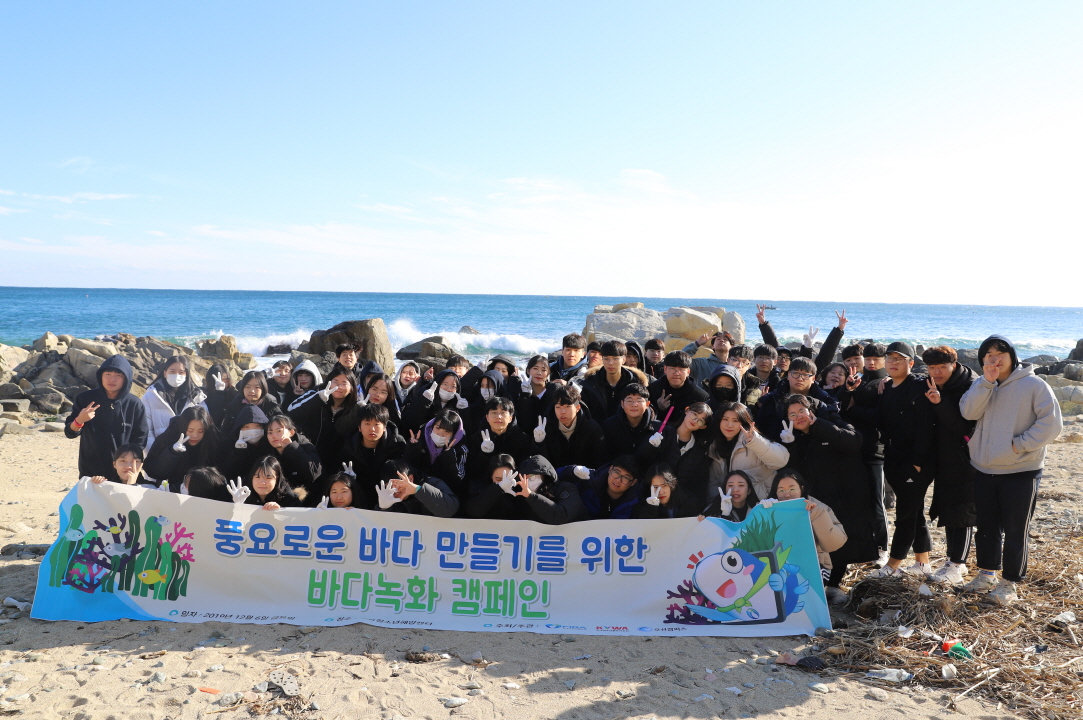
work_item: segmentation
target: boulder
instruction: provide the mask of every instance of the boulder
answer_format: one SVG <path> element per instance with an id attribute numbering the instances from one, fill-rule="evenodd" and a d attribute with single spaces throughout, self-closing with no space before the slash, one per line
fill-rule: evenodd
<path id="1" fill-rule="evenodd" d="M 1038 366 L 1042 366 L 1057 362 L 1061 359 L 1055 356 L 1042 354 L 1024 359 L 1023 362 L 1030 363 Z"/>
<path id="2" fill-rule="evenodd" d="M 481 335 L 480 331 L 468 325 L 465 325 L 460 328 L 459 333 L 464 334 Z"/>
<path id="3" fill-rule="evenodd" d="M 27 351 L 18 347 L 4 345 L 0 344 L 0 370 L 9 371 L 15 371 L 17 367 L 26 361 L 31 354 Z"/>
<path id="4" fill-rule="evenodd" d="M 38 407 L 43 413 L 50 414 L 60 413 L 67 399 L 67 398 L 55 389 L 47 386 L 42 387 L 36 387 L 27 392 L 27 393 L 34 405 Z"/>
<path id="5" fill-rule="evenodd" d="M 233 361 L 240 369 L 245 371 L 255 369 L 259 366 L 253 355 L 249 353 L 242 353 L 238 352 Z"/>
<path id="6" fill-rule="evenodd" d="M 438 335 L 428 337 L 399 349 L 396 353 L 396 358 L 403 360 L 415 360 L 424 355 L 429 355 L 435 357 L 450 357 L 450 354 L 445 356 L 432 352 L 425 352 L 426 343 L 432 346 L 440 346 L 447 347 L 450 351 L 450 342 L 445 336 Z"/>
<path id="7" fill-rule="evenodd" d="M 17 422 L 8 420 L 6 421 L 0 421 L 0 435 L 31 435 L 36 434 L 37 431 L 31 429 L 30 427 L 24 426 Z"/>
<path id="8" fill-rule="evenodd" d="M 1048 384 L 1054 388 L 1065 387 L 1070 386 L 1083 385 L 1083 382 L 1070 380 L 1060 375 L 1038 375 Z"/>
<path id="9" fill-rule="evenodd" d="M 977 348 L 962 348 L 957 350 L 958 359 L 960 363 L 970 368 L 979 374 L 983 373 L 981 364 L 978 360 L 977 355 Z"/>
<path id="10" fill-rule="evenodd" d="M 0 410 L 13 413 L 25 413 L 30 411 L 30 400 L 21 398 L 17 399 L 12 398 L 8 399 L 0 399 Z"/>
<path id="11" fill-rule="evenodd" d="M 271 355 L 287 355 L 291 353 L 293 349 L 291 345 L 287 343 L 282 343 L 284 344 L 269 345 L 265 350 L 264 354 L 268 356 Z"/>
<path id="12" fill-rule="evenodd" d="M 59 342 L 69 346 L 71 345 L 74 338 L 73 336 L 65 334 L 61 334 L 57 336 Z"/>
<path id="13" fill-rule="evenodd" d="M 25 397 L 25 393 L 17 384 L 11 383 L 5 383 L 0 386 L 0 399 L 6 399 L 10 398 L 15 399 Z"/>
<path id="14" fill-rule="evenodd" d="M 594 308 L 593 313 L 598 314 L 613 313 L 613 305 L 596 305 Z"/>
<path id="15" fill-rule="evenodd" d="M 45 352 L 57 349 L 58 340 L 57 336 L 52 333 L 47 331 L 43 335 L 33 342 L 32 346 L 34 351 L 41 352 Z"/>
<path id="16" fill-rule="evenodd" d="M 198 348 L 198 352 L 201 357 L 232 361 L 238 352 L 234 336 L 223 335 L 216 340 L 207 340 L 199 344 Z"/>
<path id="17" fill-rule="evenodd" d="M 431 357 L 420 357 L 415 360 L 421 367 L 422 375 L 427 369 L 431 368 L 434 370 L 434 374 L 440 372 L 446 368 L 446 360 L 441 358 Z"/>
<path id="18" fill-rule="evenodd" d="M 694 340 L 705 334 L 710 335 L 722 329 L 722 319 L 713 313 L 707 313 L 686 307 L 675 307 L 668 310 L 664 315 L 666 329 L 669 335 L 682 337 L 688 340 Z"/>
<path id="19" fill-rule="evenodd" d="M 327 351 L 333 352 L 338 345 L 347 342 L 353 342 L 359 346 L 361 358 L 374 361 L 379 364 L 385 373 L 392 374 L 394 370 L 394 356 L 383 320 L 378 318 L 339 323 L 330 329 L 314 331 L 309 341 L 310 352 L 322 354 Z"/>
<path id="20" fill-rule="evenodd" d="M 611 312 L 618 312 L 627 309 L 643 309 L 645 305 L 641 302 L 627 302 L 625 303 L 617 303 L 612 306 Z"/>
<path id="21" fill-rule="evenodd" d="M 314 363 L 326 380 L 326 375 L 331 371 L 337 360 L 332 351 L 322 356 L 303 352 L 296 350 L 291 353 L 289 360 L 290 364 L 295 368 L 304 360 L 308 360 Z"/>
<path id="22" fill-rule="evenodd" d="M 635 340 L 641 343 L 653 338 L 662 339 L 666 337 L 666 325 L 660 312 L 644 308 L 634 308 L 610 313 L 593 313 L 587 316 L 583 334 L 589 343 L 596 340 L 603 341 L 612 337 L 622 340 Z"/>
<path id="23" fill-rule="evenodd" d="M 1069 353 L 1068 359 L 1073 360 L 1078 360 L 1083 361 L 1083 339 L 1078 340 L 1075 348 Z"/>
<path id="24" fill-rule="evenodd" d="M 97 372 L 104 360 L 101 356 L 86 349 L 73 345 L 66 354 L 66 359 L 74 374 L 81 381 L 92 386 L 98 386 Z"/>
<path id="25" fill-rule="evenodd" d="M 1083 404 L 1083 386 L 1073 385 L 1053 388 L 1053 392 L 1058 401 L 1062 406 L 1066 403 Z M 1063 414 L 1077 414 L 1073 412 Z"/>
<path id="26" fill-rule="evenodd" d="M 734 311 L 730 311 L 723 314 L 723 329 L 731 334 L 734 338 L 737 344 L 745 344 L 746 340 L 746 325 L 741 315 Z"/>
<path id="27" fill-rule="evenodd" d="M 177 355 L 191 355 L 195 352 L 190 348 L 149 336 L 138 338 L 135 344 L 137 349 L 145 351 L 155 358 L 156 361 L 160 363 L 172 356 Z"/>
<path id="28" fill-rule="evenodd" d="M 104 360 L 109 358 L 118 353 L 117 345 L 107 342 L 74 338 L 69 344 L 69 354 L 73 348 L 87 352 Z"/>
<path id="29" fill-rule="evenodd" d="M 726 312 L 725 308 L 710 306 L 688 306 L 692 309 L 709 315 L 716 315 L 719 319 L 720 322 L 724 322 Z"/>
<path id="30" fill-rule="evenodd" d="M 1064 376 L 1066 379 L 1078 381 L 1083 381 L 1083 362 L 1074 362 L 1066 365 L 1063 370 Z"/>
<path id="31" fill-rule="evenodd" d="M 63 387 L 71 385 L 80 384 L 78 379 L 73 375 L 71 367 L 66 362 L 57 362 L 42 369 L 33 380 L 36 387 L 47 385 L 58 387 Z"/>

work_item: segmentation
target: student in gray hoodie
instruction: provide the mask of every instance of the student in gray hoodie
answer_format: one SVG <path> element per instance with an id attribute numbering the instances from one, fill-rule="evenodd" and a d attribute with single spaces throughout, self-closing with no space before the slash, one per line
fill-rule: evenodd
<path id="1" fill-rule="evenodd" d="M 1019 362 L 1015 348 L 1007 338 L 994 334 L 981 343 L 978 354 L 983 363 L 983 376 L 977 379 L 959 401 L 962 417 L 976 422 L 974 433 L 968 444 L 971 462 L 975 470 L 974 490 L 977 518 L 976 554 L 979 573 L 964 589 L 969 592 L 987 592 L 990 600 L 1006 606 L 1017 599 L 1015 584 L 1022 581 L 1027 569 L 1029 524 L 1033 513 L 1045 457 L 1045 447 L 1058 436 L 1063 426 L 1060 407 L 1049 385 L 1035 375 L 1033 364 Z M 1003 561 L 1002 578 L 998 584 L 996 575 Z"/>

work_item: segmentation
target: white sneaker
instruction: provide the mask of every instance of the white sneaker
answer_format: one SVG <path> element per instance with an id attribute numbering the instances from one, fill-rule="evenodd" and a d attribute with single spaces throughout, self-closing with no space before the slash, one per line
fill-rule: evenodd
<path id="1" fill-rule="evenodd" d="M 979 571 L 980 572 L 963 587 L 963 591 L 967 593 L 987 593 L 994 589 L 998 584 L 996 577 Z"/>
<path id="2" fill-rule="evenodd" d="M 999 605 L 1004 606 L 1009 605 L 1018 599 L 1015 583 L 1001 579 L 994 589 L 986 595 L 986 600 L 991 601 Z"/>
<path id="3" fill-rule="evenodd" d="M 964 581 L 968 571 L 966 564 L 957 564 L 947 560 L 944 565 L 937 570 L 930 578 L 931 582 L 944 584 L 959 585 Z"/>
<path id="4" fill-rule="evenodd" d="M 865 576 L 869 578 L 877 579 L 881 578 L 887 578 L 904 577 L 905 574 L 901 568 L 893 567 L 885 564 L 882 568 L 872 571 Z"/>
<path id="5" fill-rule="evenodd" d="M 916 562 L 902 570 L 904 574 L 924 579 L 925 579 L 932 575 L 933 572 L 930 563 L 922 563 Z"/>
<path id="6" fill-rule="evenodd" d="M 887 565 L 889 558 L 889 554 L 887 550 L 880 550 L 879 552 L 878 559 L 873 563 L 876 568 L 879 569 Z"/>

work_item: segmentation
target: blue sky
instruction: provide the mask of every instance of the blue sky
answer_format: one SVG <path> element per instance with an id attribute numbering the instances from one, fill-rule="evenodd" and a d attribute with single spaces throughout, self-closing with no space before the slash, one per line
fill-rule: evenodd
<path id="1" fill-rule="evenodd" d="M 777 299 L 969 302 L 1081 306 L 1075 282 L 1043 284 L 1049 258 L 1083 261 L 1083 172 L 1083 5 L 1076 3 L 491 3 L 5 4 L 0 19 L 0 285 L 27 285 L 682 295 L 758 297 L 770 281 Z M 787 285 L 785 268 L 808 270 L 813 282 Z M 882 268 L 886 283 L 866 283 L 872 266 Z"/>

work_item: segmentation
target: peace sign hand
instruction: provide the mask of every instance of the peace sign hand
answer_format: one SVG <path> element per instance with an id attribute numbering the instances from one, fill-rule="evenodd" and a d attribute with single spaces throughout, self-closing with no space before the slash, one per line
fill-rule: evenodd
<path id="1" fill-rule="evenodd" d="M 925 395 L 929 402 L 935 405 L 941 403 L 941 396 L 934 380 L 931 377 L 926 380 L 929 387 Z"/>
<path id="2" fill-rule="evenodd" d="M 82 425 L 94 419 L 96 412 L 100 407 L 100 404 L 96 404 L 92 402 L 82 409 L 76 418 L 76 422 Z"/>
<path id="3" fill-rule="evenodd" d="M 760 325 L 766 324 L 767 323 L 765 312 L 766 314 L 767 305 L 765 304 L 762 305 L 758 304 L 756 305 L 757 309 L 756 316 L 757 320 Z"/>
<path id="4" fill-rule="evenodd" d="M 754 423 L 751 423 L 749 427 L 743 431 L 744 437 L 746 444 L 752 442 L 757 433 L 756 427 Z"/>
<path id="5" fill-rule="evenodd" d="M 660 505 L 659 493 L 662 486 L 651 486 L 650 497 L 646 498 L 645 502 L 648 504 L 656 507 Z"/>
<path id="6" fill-rule="evenodd" d="M 862 378 L 859 374 L 858 375 L 855 368 L 847 378 L 846 383 L 847 390 L 853 391 L 857 389 L 863 382 Z"/>
<path id="7" fill-rule="evenodd" d="M 420 434 L 420 430 L 418 431 L 409 430 L 409 436 L 411 444 L 416 444 L 419 442 Z"/>
<path id="8" fill-rule="evenodd" d="M 835 311 L 838 319 L 838 327 L 840 330 L 844 330 L 848 322 L 845 309 L 842 309 L 841 314 L 837 311 Z"/>
<path id="9" fill-rule="evenodd" d="M 656 403 L 660 411 L 667 411 L 671 404 L 671 394 L 666 394 L 664 390 L 663 390 L 657 400 Z"/>
<path id="10" fill-rule="evenodd" d="M 783 428 L 780 434 L 780 440 L 784 443 L 792 443 L 795 439 L 793 432 L 793 421 L 783 421 Z"/>

